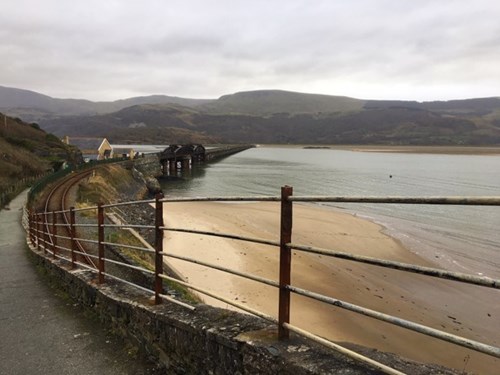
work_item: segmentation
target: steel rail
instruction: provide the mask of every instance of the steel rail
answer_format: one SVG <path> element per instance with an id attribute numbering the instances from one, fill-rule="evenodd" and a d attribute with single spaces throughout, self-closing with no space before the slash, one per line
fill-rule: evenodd
<path id="1" fill-rule="evenodd" d="M 99 241 L 95 240 L 88 239 L 84 238 L 73 238 L 76 240 L 80 242 L 90 243 L 95 244 L 99 244 Z"/>
<path id="2" fill-rule="evenodd" d="M 139 289 L 147 293 L 155 295 L 155 292 L 151 290 L 123 279 L 108 273 L 103 272 L 103 275 L 112 279 L 116 280 L 132 287 L 138 288 Z M 159 296 L 173 303 L 183 307 L 192 310 L 196 309 L 195 308 L 187 304 L 177 300 L 171 297 L 161 294 Z M 92 271 L 96 272 L 96 269 Z"/>
<path id="3" fill-rule="evenodd" d="M 55 193 L 63 184 L 68 182 L 75 178 L 75 176 L 84 175 L 90 172 L 87 172 L 89 171 L 85 172 L 81 172 L 76 175 L 71 175 L 64 178 L 62 182 L 57 183 L 51 190 L 48 195 L 45 201 L 44 210 L 43 214 L 46 215 L 51 212 L 48 208 L 51 201 L 52 197 Z M 47 226 L 47 230 L 48 230 L 48 226 L 49 224 L 45 217 L 45 225 Z M 62 214 L 64 210 L 64 202 L 62 202 L 61 206 L 63 209 L 63 211 L 60 211 Z M 63 199 L 65 195 L 66 194 L 63 194 Z"/>
<path id="4" fill-rule="evenodd" d="M 85 207 L 75 208 L 72 210 L 75 212 L 81 212 L 85 211 L 96 210 L 97 208 L 97 206 L 93 206 L 89 207 Z M 65 210 L 65 212 L 69 212 L 69 210 Z"/>
<path id="5" fill-rule="evenodd" d="M 462 273 L 448 271 L 440 269 L 387 260 L 337 251 L 327 249 L 301 245 L 291 243 L 286 245 L 293 249 L 305 252 L 333 257 L 351 261 L 369 264 L 386 268 L 394 269 L 450 280 L 491 288 L 500 289 L 500 280 L 482 276 L 478 276 Z"/>
<path id="6" fill-rule="evenodd" d="M 72 226 L 77 227 L 83 227 L 94 228 L 98 228 L 98 225 L 96 224 L 75 224 Z"/>
<path id="7" fill-rule="evenodd" d="M 154 229 L 157 228 L 153 225 L 147 225 L 127 224 L 103 224 L 102 227 L 107 228 L 128 228 L 147 229 Z"/>
<path id="8" fill-rule="evenodd" d="M 54 238 L 57 238 L 70 240 L 72 238 L 70 237 L 59 235 L 53 235 Z"/>
<path id="9" fill-rule="evenodd" d="M 329 297 L 300 288 L 292 286 L 287 286 L 287 289 L 297 294 L 322 302 L 363 315 L 382 321 L 410 330 L 467 348 L 479 352 L 500 358 L 500 348 L 496 347 L 472 340 L 468 339 L 413 322 L 390 315 L 349 303 L 335 298 Z"/>
<path id="10" fill-rule="evenodd" d="M 130 245 L 125 244 L 121 244 L 112 242 L 102 242 L 103 245 L 113 246 L 127 248 L 145 252 L 154 254 L 156 253 L 155 250 L 153 250 L 148 248 Z"/>
<path id="11" fill-rule="evenodd" d="M 58 245 L 56 245 L 56 247 L 57 249 L 69 252 L 72 250 L 65 247 Z"/>
<path id="12" fill-rule="evenodd" d="M 358 361 L 362 362 L 387 374 L 396 375 L 405 375 L 405 373 L 399 371 L 367 357 L 355 352 L 340 345 L 334 343 L 330 341 L 306 331 L 288 323 L 283 323 L 284 327 L 291 331 L 296 333 L 311 340 L 323 345 L 331 349 Z"/>
<path id="13" fill-rule="evenodd" d="M 66 201 L 67 195 L 70 189 L 74 185 L 86 176 L 91 174 L 92 170 L 90 171 L 86 171 L 71 177 L 76 180 L 73 182 L 63 190 L 63 196 L 61 200 L 61 207 L 62 207 L 64 211 L 66 206 Z M 96 269 L 98 269 L 96 265 L 93 261 L 91 257 L 85 257 L 85 255 L 83 255 L 84 259 L 91 265 Z M 79 241 L 75 240 L 76 245 L 80 251 L 81 252 L 86 254 L 87 253 Z M 71 224 L 67 216 L 67 211 L 62 214 L 63 217 L 67 224 Z M 75 177 L 77 176 L 81 176 L 77 179 Z"/>
<path id="14" fill-rule="evenodd" d="M 281 197 L 275 196 L 226 196 L 224 197 L 189 197 L 177 198 L 167 197 L 160 199 L 160 202 L 168 203 L 185 202 L 240 202 L 277 202 L 281 201 Z"/>
<path id="15" fill-rule="evenodd" d="M 168 257 L 177 259 L 200 265 L 228 273 L 248 279 L 254 281 L 258 282 L 274 287 L 278 288 L 280 283 L 268 279 L 242 272 L 237 271 L 211 263 L 206 262 L 197 260 L 187 257 L 172 254 L 163 252 L 160 254 Z"/>
<path id="16" fill-rule="evenodd" d="M 139 200 L 133 201 L 121 202 L 109 204 L 103 204 L 102 207 L 105 208 L 109 208 L 123 206 L 137 204 L 146 204 L 153 203 L 156 201 L 153 199 L 149 199 L 147 200 Z"/>
<path id="17" fill-rule="evenodd" d="M 51 202 L 52 198 L 56 191 L 62 187 L 64 187 L 62 195 L 61 202 L 61 206 L 62 210 L 59 211 L 69 227 L 69 222 L 67 214 L 70 211 L 65 209 L 66 197 L 69 191 L 75 184 L 93 171 L 89 171 L 84 171 L 67 177 L 61 182 L 55 185 L 51 190 L 46 200 L 43 214 L 45 218 L 45 222 L 44 224 L 50 240 L 50 243 L 53 244 L 52 238 L 52 234 L 50 232 L 49 225 L 50 225 L 47 219 L 47 215 L 51 213 L 48 209 L 49 203 Z M 76 241 L 76 244 L 80 251 L 86 254 L 85 250 L 79 241 Z M 86 260 L 96 268 L 97 268 L 89 256 Z M 69 184 L 65 188 L 64 185 Z"/>
<path id="18" fill-rule="evenodd" d="M 163 294 L 160 293 L 159 296 L 164 299 L 168 301 L 179 305 L 192 311 L 195 311 L 196 309 L 195 307 L 183 302 L 176 299 L 170 296 Z"/>
<path id="19" fill-rule="evenodd" d="M 70 259 L 58 254 L 55 254 L 55 257 L 61 259 L 59 260 L 70 261 Z"/>
<path id="20" fill-rule="evenodd" d="M 76 264 L 94 273 L 98 273 L 98 270 L 92 267 L 85 263 L 79 261 L 75 261 Z"/>
<path id="21" fill-rule="evenodd" d="M 165 231 L 187 233 L 198 234 L 216 237 L 239 240 L 244 241 L 261 244 L 273 246 L 280 246 L 279 241 L 275 241 L 252 237 L 241 236 L 224 233 L 220 233 L 208 231 L 195 230 L 191 229 L 175 228 L 163 227 L 159 228 Z"/>
<path id="22" fill-rule="evenodd" d="M 150 290 L 151 289 L 146 288 L 134 283 L 128 281 L 116 276 L 105 272 L 101 273 L 105 276 L 119 281 L 130 286 L 137 288 L 146 292 L 150 294 L 154 294 L 154 291 Z"/>
<path id="23" fill-rule="evenodd" d="M 158 275 L 163 279 L 177 283 L 183 286 L 196 291 L 203 294 L 238 308 L 242 310 L 264 319 L 273 323 L 278 323 L 278 320 L 268 315 L 244 305 L 233 301 L 209 291 L 209 290 L 187 283 L 164 274 Z"/>
<path id="24" fill-rule="evenodd" d="M 74 253 L 80 255 L 84 256 L 88 256 L 90 258 L 95 259 L 99 259 L 99 257 L 95 255 L 90 254 L 78 251 L 75 250 Z"/>
<path id="25" fill-rule="evenodd" d="M 122 266 L 128 268 L 151 274 L 155 275 L 155 272 L 138 266 L 129 265 L 129 264 L 121 262 L 107 258 L 104 258 L 104 261 L 110 263 Z"/>
<path id="26" fill-rule="evenodd" d="M 415 197 L 393 196 L 380 197 L 374 196 L 296 196 L 292 196 L 287 199 L 292 202 L 320 202 L 343 203 L 370 203 L 403 204 L 419 204 L 442 205 L 462 205 L 485 206 L 500 206 L 500 197 L 495 196 L 481 197 L 464 197 L 460 196 L 452 197 Z"/>

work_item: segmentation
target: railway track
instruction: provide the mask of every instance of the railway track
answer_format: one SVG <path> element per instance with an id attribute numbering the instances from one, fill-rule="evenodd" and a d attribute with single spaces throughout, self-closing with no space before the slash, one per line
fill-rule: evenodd
<path id="1" fill-rule="evenodd" d="M 56 252 L 67 251 L 72 248 L 70 225 L 71 221 L 69 213 L 70 207 L 74 205 L 75 199 L 71 196 L 74 192 L 75 186 L 83 180 L 89 177 L 96 170 L 92 169 L 86 171 L 74 173 L 62 179 L 55 184 L 41 201 L 38 207 L 43 213 L 43 222 L 44 232 L 48 234 L 46 238 L 46 245 L 49 250 L 53 248 L 54 240 L 56 240 Z M 84 228 L 76 227 L 74 235 L 76 248 L 75 247 L 76 262 L 84 264 L 88 267 L 98 269 L 97 261 L 98 249 L 96 243 L 82 242 L 78 241 L 78 237 L 84 240 L 97 239 L 96 218 L 90 220 L 89 226 L 94 224 L 94 228 L 86 227 Z M 142 273 L 135 270 L 127 269 L 125 267 L 111 263 L 113 261 L 129 263 L 131 262 L 121 256 L 118 250 L 111 247 L 106 249 L 106 272 L 110 274 L 125 280 L 130 280 L 145 287 L 149 287 L 151 283 L 150 279 Z M 81 225 L 86 220 L 76 212 L 76 221 Z M 53 217 L 52 212 L 56 212 L 55 213 L 57 235 L 54 237 Z M 65 253 L 63 258 L 69 261 L 68 253 Z"/>
<path id="2" fill-rule="evenodd" d="M 48 213 L 57 212 L 56 217 L 57 223 L 66 224 L 62 226 L 58 226 L 58 235 L 64 237 L 71 237 L 70 226 L 70 217 L 68 210 L 72 205 L 72 201 L 69 195 L 72 189 L 80 182 L 84 179 L 89 177 L 93 173 L 93 169 L 83 172 L 73 173 L 55 184 L 49 192 L 43 202 L 44 210 L 44 222 L 45 230 L 48 234 L 48 243 L 51 247 L 54 242 L 53 235 L 51 231 L 52 223 L 48 221 Z M 78 251 L 77 260 L 97 269 L 97 265 L 90 257 L 83 255 L 88 253 L 84 246 L 76 239 L 75 243 Z M 58 244 L 68 248 L 72 247 L 69 239 L 58 239 Z"/>

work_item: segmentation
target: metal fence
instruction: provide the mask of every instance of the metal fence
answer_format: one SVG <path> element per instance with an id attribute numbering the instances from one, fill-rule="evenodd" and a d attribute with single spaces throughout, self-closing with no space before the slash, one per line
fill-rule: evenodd
<path id="1" fill-rule="evenodd" d="M 57 259 L 68 261 L 72 267 L 81 266 L 96 273 L 98 283 L 105 283 L 107 278 L 128 284 L 154 295 L 156 305 L 165 299 L 192 309 L 193 307 L 164 293 L 163 279 L 174 282 L 277 324 L 279 339 L 286 340 L 292 331 L 390 374 L 401 374 L 401 372 L 338 345 L 290 323 L 291 294 L 300 295 L 327 304 L 458 345 L 495 357 L 500 359 L 500 348 L 466 338 L 374 310 L 291 285 L 291 268 L 292 250 L 335 258 L 439 278 L 489 288 L 500 289 L 500 280 L 376 258 L 299 244 L 292 242 L 293 206 L 295 202 L 346 202 L 353 203 L 459 205 L 488 206 L 500 206 L 500 197 L 358 197 L 294 196 L 292 187 L 286 186 L 281 189 L 281 196 L 178 198 L 165 198 L 158 194 L 155 199 L 93 206 L 88 208 L 49 212 L 27 213 L 29 238 L 33 246 Z M 275 240 L 240 236 L 233 234 L 179 228 L 165 227 L 163 217 L 163 203 L 196 201 L 211 202 L 277 202 L 281 205 L 280 218 L 280 238 Z M 163 248 L 163 239 L 165 231 L 189 233 L 268 245 L 279 249 L 279 276 L 277 281 L 227 268 L 217 264 L 165 252 Z M 165 274 L 163 257 L 182 260 L 225 272 L 276 288 L 279 292 L 278 316 L 270 316 L 245 305 L 216 294 L 200 286 L 179 280 Z M 154 225 L 129 224 L 111 224 L 106 219 L 106 211 L 122 206 L 143 204 L 155 205 Z M 105 228 L 125 228 L 154 230 L 155 235 L 154 246 L 134 246 L 105 240 Z M 105 247 L 119 247 L 150 254 L 154 263 L 154 270 L 109 259 L 105 254 Z M 109 263 L 155 276 L 151 288 L 145 288 L 106 271 Z M 75 212 L 90 211 L 95 212 L 95 222 L 91 224 L 76 223 Z M 76 241 L 97 245 L 97 256 L 77 251 Z M 91 227 L 98 231 L 96 238 L 77 238 L 77 227 Z M 77 260 L 78 255 L 87 256 L 93 259 L 95 267 Z M 57 229 L 64 226 L 69 229 L 70 236 L 60 236 Z M 57 222 L 57 217 L 64 217 L 68 213 L 68 222 Z M 67 240 L 70 246 L 59 246 L 59 240 Z"/>

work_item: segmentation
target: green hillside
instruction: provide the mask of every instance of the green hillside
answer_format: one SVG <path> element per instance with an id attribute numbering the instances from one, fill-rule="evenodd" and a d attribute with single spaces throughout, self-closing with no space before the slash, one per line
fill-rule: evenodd
<path id="1" fill-rule="evenodd" d="M 62 143 L 59 138 L 40 129 L 38 125 L 26 123 L 20 120 L 6 116 L 0 113 L 0 202 L 1 206 L 36 178 L 50 171 L 59 169 L 65 161 L 76 162 L 78 158 L 78 152 L 72 148 Z"/>
<path id="2" fill-rule="evenodd" d="M 292 114 L 305 113 L 314 113 L 327 112 L 327 113 L 359 111 L 363 108 L 364 101 L 357 99 L 347 97 L 300 93 L 278 90 L 260 90 L 256 91 L 242 92 L 223 96 L 216 101 L 197 107 L 202 111 L 210 113 L 225 114 L 269 115 L 279 113 L 288 113 Z"/>

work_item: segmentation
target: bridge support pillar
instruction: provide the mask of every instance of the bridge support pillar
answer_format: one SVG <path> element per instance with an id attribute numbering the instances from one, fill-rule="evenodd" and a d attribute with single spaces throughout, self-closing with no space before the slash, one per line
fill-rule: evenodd
<path id="1" fill-rule="evenodd" d="M 187 159 L 182 160 L 182 164 L 181 167 L 183 170 L 187 170 L 191 168 L 191 159 L 189 158 L 185 158 Z"/>

